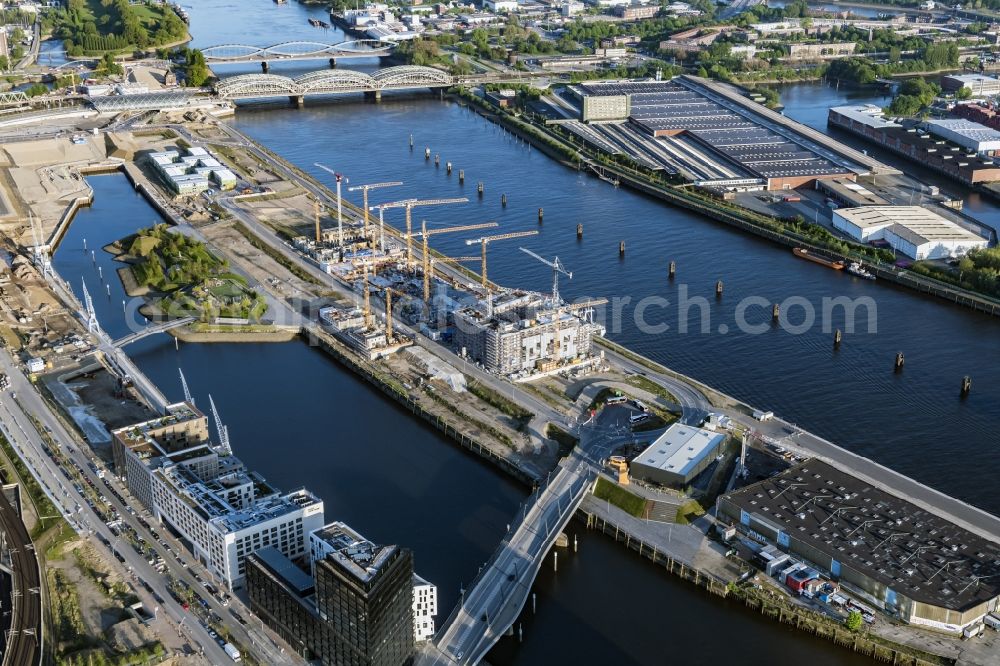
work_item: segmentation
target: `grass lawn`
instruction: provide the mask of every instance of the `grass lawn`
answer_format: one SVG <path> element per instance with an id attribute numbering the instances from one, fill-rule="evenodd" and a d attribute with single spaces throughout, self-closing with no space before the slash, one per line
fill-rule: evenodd
<path id="1" fill-rule="evenodd" d="M 646 500 L 643 498 L 603 478 L 599 478 L 594 492 L 594 496 L 599 499 L 605 500 L 618 507 L 627 513 L 635 517 L 642 517 L 645 512 Z"/>

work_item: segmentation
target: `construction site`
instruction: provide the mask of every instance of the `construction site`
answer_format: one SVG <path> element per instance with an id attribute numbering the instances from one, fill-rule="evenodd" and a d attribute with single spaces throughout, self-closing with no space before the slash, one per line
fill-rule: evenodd
<path id="1" fill-rule="evenodd" d="M 594 320 L 594 308 L 607 302 L 602 298 L 567 304 L 558 295 L 559 276 L 573 277 L 556 256 L 552 261 L 522 247 L 529 260 L 539 261 L 553 270 L 553 292 L 546 294 L 498 285 L 488 280 L 488 248 L 492 243 L 537 235 L 537 231 L 493 233 L 498 224 L 494 221 L 436 228 L 422 220 L 417 231 L 413 222 L 413 208 L 467 203 L 468 198 L 432 199 L 410 199 L 370 204 L 369 191 L 401 185 L 398 181 L 350 186 L 349 190 L 363 192 L 363 207 L 346 211 L 341 197 L 342 175 L 317 164 L 334 175 L 337 187 L 335 212 L 314 201 L 311 235 L 295 235 L 290 244 L 327 274 L 349 284 L 356 297 L 354 304 L 325 306 L 318 313 L 323 326 L 359 353 L 373 360 L 412 344 L 415 330 L 436 341 L 451 343 L 460 356 L 481 365 L 485 370 L 520 381 L 548 374 L 579 371 L 599 364 L 600 356 L 592 353 L 592 336 L 603 334 L 604 328 Z M 430 247 L 430 239 L 436 235 L 473 232 L 485 234 L 465 239 L 466 246 L 479 246 L 478 255 L 456 257 L 439 254 Z M 398 230 L 385 223 L 385 211 L 402 208 L 405 215 L 405 228 Z M 404 331 L 393 325 L 394 315 L 408 324 Z M 462 263 L 478 266 L 479 274 L 463 269 Z"/>

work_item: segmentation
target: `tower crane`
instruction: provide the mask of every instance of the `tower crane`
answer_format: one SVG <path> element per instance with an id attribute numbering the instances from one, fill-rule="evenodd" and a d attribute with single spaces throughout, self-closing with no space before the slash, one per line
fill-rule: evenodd
<path id="1" fill-rule="evenodd" d="M 434 257 L 430 257 L 431 273 L 433 274 L 435 269 L 434 266 L 440 263 L 447 264 L 454 264 L 478 262 L 481 262 L 481 257 L 477 255 L 478 256 L 471 256 L 449 257 L 448 256 Z"/>
<path id="2" fill-rule="evenodd" d="M 481 283 L 484 288 L 488 286 L 487 271 L 487 245 L 491 242 L 508 239 L 525 237 L 539 234 L 537 230 L 528 231 L 514 232 L 490 236 L 486 236 L 476 239 L 466 240 L 466 245 L 481 244 Z"/>
<path id="3" fill-rule="evenodd" d="M 342 182 L 350 182 L 340 173 L 335 171 L 318 162 L 313 164 L 326 171 L 334 176 L 336 181 L 337 203 L 338 229 L 338 242 L 341 248 L 344 242 L 343 233 L 343 224 L 342 205 L 341 188 Z"/>
<path id="4" fill-rule="evenodd" d="M 554 305 L 560 304 L 558 285 L 560 272 L 572 280 L 573 275 L 571 271 L 566 270 L 564 266 L 556 256 L 553 261 L 547 260 L 528 249 L 521 247 L 520 250 L 525 253 L 553 269 L 552 301 Z"/>
<path id="5" fill-rule="evenodd" d="M 385 304 L 386 308 L 385 315 L 386 319 L 385 323 L 386 339 L 387 345 L 392 344 L 393 340 L 392 296 L 394 293 L 404 297 L 409 296 L 406 293 L 389 287 L 385 287 Z"/>
<path id="6" fill-rule="evenodd" d="M 425 200 L 409 199 L 381 204 L 380 214 L 381 216 L 381 210 L 393 208 L 404 208 L 406 216 L 406 266 L 410 267 L 412 263 L 412 208 L 418 206 L 441 205 L 459 203 L 468 203 L 468 197 L 462 197 L 459 198 L 429 199 Z"/>
<path id="7" fill-rule="evenodd" d="M 371 190 L 404 185 L 398 181 L 389 182 L 375 183 L 349 187 L 347 190 L 351 192 L 360 190 L 362 191 L 364 216 L 363 217 L 363 236 L 367 241 L 369 238 L 368 233 L 369 215 L 368 192 Z"/>
<path id="8" fill-rule="evenodd" d="M 422 220 L 421 225 L 423 273 L 423 282 L 424 302 L 429 308 L 430 294 L 430 281 L 433 271 L 429 255 L 429 250 L 428 241 L 430 236 L 434 235 L 464 231 L 469 231 L 495 227 L 499 226 L 497 222 L 490 222 L 466 225 L 428 229 L 426 220 Z"/>
<path id="9" fill-rule="evenodd" d="M 373 329 L 373 318 L 371 310 L 370 297 L 370 291 L 368 273 L 368 265 L 365 263 L 363 278 L 363 310 L 365 330 L 369 331 Z"/>

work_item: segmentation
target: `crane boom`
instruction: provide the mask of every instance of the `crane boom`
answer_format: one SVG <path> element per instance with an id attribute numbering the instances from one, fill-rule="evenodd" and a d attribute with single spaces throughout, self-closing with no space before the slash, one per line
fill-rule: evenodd
<path id="1" fill-rule="evenodd" d="M 181 383 L 184 397 L 185 401 L 189 402 L 192 406 L 196 403 L 191 393 L 185 377 L 183 373 L 182 369 L 178 368 Z"/>
<path id="2" fill-rule="evenodd" d="M 428 240 L 430 236 L 438 234 L 475 230 L 487 228 L 494 228 L 500 225 L 495 222 L 490 222 L 439 228 L 429 229 L 425 220 L 421 223 L 422 251 L 423 273 L 423 287 L 424 301 L 427 308 L 430 306 L 430 282 L 433 272 L 433 266 L 430 261 L 429 253 Z"/>
<path id="3" fill-rule="evenodd" d="M 228 453 L 232 454 L 228 434 L 228 428 L 223 424 L 211 395 L 209 395 L 209 403 L 219 438 L 220 446 Z"/>
<path id="4" fill-rule="evenodd" d="M 358 186 L 349 187 L 347 191 L 354 191 L 361 190 L 363 197 L 363 237 L 369 241 L 368 226 L 369 228 L 369 215 L 368 194 L 369 190 L 379 189 L 389 187 L 400 186 L 404 184 L 399 181 L 366 184 Z"/>
<path id="5" fill-rule="evenodd" d="M 488 243 L 495 241 L 538 235 L 538 230 L 533 230 L 529 231 L 513 232 L 508 233 L 482 237 L 478 239 L 474 239 L 466 240 L 466 245 L 471 245 L 477 243 L 481 243 L 481 283 L 484 288 L 488 286 L 487 271 L 487 248 Z"/>
<path id="6" fill-rule="evenodd" d="M 520 250 L 525 253 L 553 269 L 553 278 L 552 299 L 554 304 L 559 304 L 559 291 L 558 287 L 559 275 L 561 273 L 572 279 L 573 275 L 571 271 L 566 270 L 557 256 L 553 261 L 547 260 L 528 249 L 521 247 Z"/>
<path id="7" fill-rule="evenodd" d="M 457 203 L 468 203 L 468 197 L 454 198 L 429 199 L 425 200 L 410 199 L 382 204 L 383 208 L 404 208 L 406 213 L 406 267 L 412 266 L 412 208 L 418 206 L 441 205 Z"/>

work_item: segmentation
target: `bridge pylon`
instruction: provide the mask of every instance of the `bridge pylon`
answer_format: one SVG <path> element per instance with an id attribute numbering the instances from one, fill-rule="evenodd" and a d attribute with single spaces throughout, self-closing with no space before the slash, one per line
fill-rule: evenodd
<path id="1" fill-rule="evenodd" d="M 87 323 L 88 331 L 93 334 L 96 334 L 100 332 L 100 328 L 99 324 L 91 297 L 87 288 L 85 280 L 81 279 L 86 312 L 87 316 Z"/>

